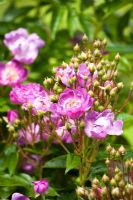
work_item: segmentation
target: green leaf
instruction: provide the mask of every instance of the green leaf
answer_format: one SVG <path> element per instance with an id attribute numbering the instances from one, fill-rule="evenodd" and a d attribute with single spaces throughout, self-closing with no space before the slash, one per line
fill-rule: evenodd
<path id="1" fill-rule="evenodd" d="M 10 188 L 12 187 L 8 188 L 10 187 L 0 187 L 0 195 L 1 199 L 0 197 L 1 200 L 5 200 L 14 192 L 15 188 L 14 187 Z"/>
<path id="2" fill-rule="evenodd" d="M 111 52 L 118 53 L 116 52 L 123 53 L 133 53 L 133 45 L 132 44 L 130 45 L 115 43 L 111 43 L 107 46 L 107 50 L 109 50 Z"/>
<path id="3" fill-rule="evenodd" d="M 67 21 L 68 25 L 68 29 L 70 33 L 71 36 L 73 36 L 77 29 L 79 23 L 77 22 L 79 21 L 77 12 L 76 11 L 74 8 L 69 8 L 68 13 Z"/>
<path id="4" fill-rule="evenodd" d="M 46 196 L 51 196 L 51 197 L 55 196 L 59 196 L 59 195 L 53 187 L 49 187 L 48 192 L 47 190 Z"/>
<path id="5" fill-rule="evenodd" d="M 22 175 L 16 176 L 18 175 L 11 176 L 8 174 L 3 174 L 5 175 L 0 175 L 0 186 L 11 187 L 17 186 L 21 186 L 26 188 L 30 186 L 31 184 L 24 178 L 20 176 Z"/>
<path id="6" fill-rule="evenodd" d="M 7 162 L 8 160 L 8 165 L 7 165 L 10 175 L 12 175 L 16 172 L 15 171 L 18 161 L 18 152 L 14 152 L 16 153 L 13 153 L 8 157 Z"/>
<path id="7" fill-rule="evenodd" d="M 72 169 L 77 169 L 79 166 L 81 161 L 79 156 L 72 154 L 68 153 L 70 154 L 67 154 L 66 167 L 65 173 L 67 173 Z"/>
<path id="8" fill-rule="evenodd" d="M 65 168 L 66 166 L 66 155 L 61 155 L 63 156 L 59 156 L 55 158 L 54 158 L 49 161 L 45 163 L 44 168 Z"/>
<path id="9" fill-rule="evenodd" d="M 59 27 L 59 25 L 61 22 L 64 12 L 64 8 L 65 7 L 61 6 L 58 8 L 58 7 L 55 9 L 53 11 L 51 25 L 51 31 L 52 39 L 55 39 L 55 37 Z"/>
<path id="10" fill-rule="evenodd" d="M 10 7 L 9 7 L 4 16 L 4 21 L 8 22 L 11 21 L 12 21 L 16 18 L 21 16 L 25 16 L 28 12 L 32 10 L 34 7 L 30 6 L 18 8 L 16 8 L 12 6 Z"/>

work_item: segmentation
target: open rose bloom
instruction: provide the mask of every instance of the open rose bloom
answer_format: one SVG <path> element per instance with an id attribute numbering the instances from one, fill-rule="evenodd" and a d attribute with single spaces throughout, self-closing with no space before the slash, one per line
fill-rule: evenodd
<path id="1" fill-rule="evenodd" d="M 4 86 L 8 85 L 9 86 L 14 86 L 22 82 L 27 79 L 28 73 L 27 69 L 23 67 L 23 65 L 18 62 L 14 60 L 13 60 L 9 61 L 9 62 L 5 64 L 5 63 L 0 62 L 0 85 Z"/>
<path id="2" fill-rule="evenodd" d="M 44 42 L 38 35 L 34 33 L 30 34 L 28 34 L 27 30 L 23 28 L 20 28 L 16 30 L 6 34 L 4 39 L 4 43 L 8 48 L 11 52 L 14 57 L 14 59 L 18 61 L 19 62 L 26 64 L 31 64 L 34 62 L 38 55 L 38 50 L 43 47 L 45 43 Z"/>

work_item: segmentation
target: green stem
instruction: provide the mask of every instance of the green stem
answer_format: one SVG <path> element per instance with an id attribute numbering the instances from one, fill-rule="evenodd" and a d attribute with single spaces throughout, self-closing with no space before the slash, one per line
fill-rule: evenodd
<path id="1" fill-rule="evenodd" d="M 86 143 L 87 142 L 83 143 L 83 147 L 82 149 L 83 151 L 81 157 L 81 165 L 79 171 L 80 181 L 80 185 L 83 186 L 84 186 L 84 185 L 88 178 L 88 175 L 90 171 L 92 164 L 94 161 L 98 152 L 98 150 L 100 143 L 98 140 L 94 140 L 93 142 L 93 146 L 91 150 L 87 156 L 86 154 L 86 150 L 88 150 L 88 147 L 84 144 L 88 144 Z"/>

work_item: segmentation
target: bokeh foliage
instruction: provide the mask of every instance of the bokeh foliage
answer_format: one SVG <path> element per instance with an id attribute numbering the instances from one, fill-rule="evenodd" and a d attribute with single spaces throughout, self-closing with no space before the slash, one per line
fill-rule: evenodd
<path id="1" fill-rule="evenodd" d="M 94 39 L 99 38 L 104 39 L 105 37 L 108 41 L 107 52 L 113 56 L 118 52 L 121 54 L 121 61 L 119 65 L 120 77 L 120 81 L 124 81 L 125 87 L 123 94 L 123 98 L 120 103 L 124 101 L 130 82 L 133 78 L 133 8 L 133 4 L 132 0 L 61 0 L 1 0 L 0 3 L 0 58 L 1 61 L 10 59 L 11 57 L 2 42 L 4 34 L 19 27 L 27 28 L 29 32 L 36 32 L 46 43 L 45 47 L 41 50 L 39 56 L 30 69 L 29 81 L 43 82 L 44 77 L 52 75 L 52 66 L 59 66 L 64 61 L 68 61 L 73 54 L 72 49 L 74 44 L 81 41 L 81 38 L 84 32 L 89 37 L 90 45 Z M 123 114 L 119 117 L 125 121 L 125 132 L 124 136 L 129 144 L 133 145 L 133 140 L 132 136 L 133 128 L 132 124 L 133 122 L 133 105 L 132 99 L 124 111 L 129 114 Z M 4 102 L 6 107 L 7 103 Z"/>

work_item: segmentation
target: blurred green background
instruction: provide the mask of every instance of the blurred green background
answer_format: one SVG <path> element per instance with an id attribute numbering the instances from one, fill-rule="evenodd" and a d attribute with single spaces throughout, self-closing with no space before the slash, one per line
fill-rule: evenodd
<path id="1" fill-rule="evenodd" d="M 51 70 L 53 66 L 59 66 L 64 61 L 68 61 L 73 53 L 73 45 L 81 41 L 82 36 L 85 32 L 91 44 L 97 38 L 103 39 L 106 38 L 108 42 L 107 50 L 112 58 L 118 51 L 122 57 L 119 65 L 120 79 L 119 81 L 124 81 L 125 87 L 120 103 L 122 103 L 126 97 L 130 83 L 133 79 L 133 0 L 0 0 L 0 61 L 7 60 L 11 57 L 10 56 L 8 51 L 5 46 L 4 48 L 3 41 L 4 34 L 19 27 L 24 27 L 30 32 L 36 32 L 46 43 L 45 47 L 41 49 L 38 57 L 34 64 L 30 68 L 29 80 L 32 81 L 42 82 L 44 78 L 51 75 Z M 133 98 L 119 117 L 123 119 L 125 123 L 124 126 L 124 134 L 121 140 L 129 144 L 133 147 Z"/>

